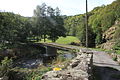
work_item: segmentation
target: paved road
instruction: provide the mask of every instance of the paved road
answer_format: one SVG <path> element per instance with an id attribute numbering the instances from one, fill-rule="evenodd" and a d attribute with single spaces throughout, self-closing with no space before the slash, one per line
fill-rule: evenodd
<path id="1" fill-rule="evenodd" d="M 105 52 L 101 51 L 97 51 L 93 50 L 93 64 L 95 67 L 94 66 L 94 71 L 93 71 L 95 75 L 99 76 L 100 77 L 96 77 L 98 78 L 94 80 L 120 80 L 120 66 L 117 62 L 113 61 L 113 59 Z"/>
<path id="2" fill-rule="evenodd" d="M 113 61 L 113 60 L 106 52 L 100 51 L 93 51 L 94 55 L 93 53 L 93 61 L 94 65 L 104 67 L 109 67 L 114 68 L 120 71 L 120 66 L 117 62 Z"/>

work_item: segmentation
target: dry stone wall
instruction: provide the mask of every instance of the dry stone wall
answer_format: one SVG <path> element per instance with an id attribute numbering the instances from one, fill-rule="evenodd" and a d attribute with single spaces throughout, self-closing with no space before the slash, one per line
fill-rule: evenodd
<path id="1" fill-rule="evenodd" d="M 93 54 L 89 53 L 90 52 L 86 53 L 81 52 L 77 53 L 77 57 L 76 57 L 72 60 L 71 61 L 69 64 L 69 65 L 66 69 L 59 71 L 50 71 L 45 74 L 42 76 L 42 80 L 89 80 L 91 77 L 92 73 L 92 69 L 93 59 L 92 61 Z"/>

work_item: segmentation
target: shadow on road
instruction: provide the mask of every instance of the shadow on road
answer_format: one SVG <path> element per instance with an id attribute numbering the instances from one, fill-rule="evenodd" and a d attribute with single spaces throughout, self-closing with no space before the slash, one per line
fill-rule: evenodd
<path id="1" fill-rule="evenodd" d="M 93 67 L 93 80 L 120 80 L 120 71 L 110 67 L 94 66 Z M 105 64 L 108 65 L 114 65 L 112 64 Z M 114 66 L 116 66 L 115 64 Z M 103 64 L 104 64 L 104 63 L 103 62 Z"/>

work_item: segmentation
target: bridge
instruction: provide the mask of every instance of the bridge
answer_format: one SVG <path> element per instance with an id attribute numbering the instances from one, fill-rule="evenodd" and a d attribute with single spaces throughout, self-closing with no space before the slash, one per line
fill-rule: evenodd
<path id="1" fill-rule="evenodd" d="M 32 43 L 34 44 L 30 44 L 30 45 L 44 48 L 46 53 L 46 54 L 43 55 L 47 57 L 52 56 L 56 56 L 57 54 L 57 50 L 61 50 L 68 51 L 72 50 L 76 51 L 77 49 L 72 46 L 69 45 L 69 46 L 61 44 L 51 43 Z"/>

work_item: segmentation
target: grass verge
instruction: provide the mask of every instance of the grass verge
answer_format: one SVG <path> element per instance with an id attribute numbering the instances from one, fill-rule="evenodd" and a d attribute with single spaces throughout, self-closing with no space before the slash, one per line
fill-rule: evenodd
<path id="1" fill-rule="evenodd" d="M 79 43 L 80 42 L 79 39 L 73 36 L 68 36 L 66 37 L 58 37 L 60 38 L 56 40 L 56 43 L 63 44 L 71 44 L 69 43 L 73 42 Z M 53 42 L 50 40 L 46 39 L 47 44 L 48 43 Z M 39 42 L 44 42 L 43 39 Z"/>

